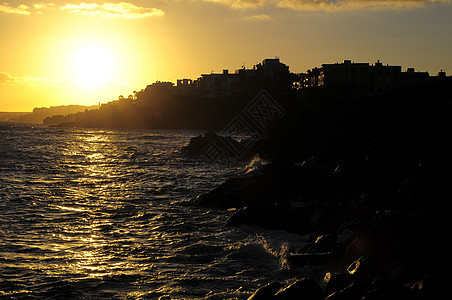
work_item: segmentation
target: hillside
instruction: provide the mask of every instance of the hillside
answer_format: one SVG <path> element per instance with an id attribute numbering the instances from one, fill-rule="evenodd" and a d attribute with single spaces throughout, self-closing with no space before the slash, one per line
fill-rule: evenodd
<path id="1" fill-rule="evenodd" d="M 33 109 L 33 112 L 29 113 L 15 113 L 4 120 L 4 121 L 20 123 L 29 123 L 42 124 L 44 119 L 56 115 L 65 115 L 80 112 L 87 110 L 97 109 L 99 107 L 96 105 L 92 106 L 74 105 L 69 105 L 65 106 L 53 106 L 48 108 L 46 107 L 37 108 Z"/>

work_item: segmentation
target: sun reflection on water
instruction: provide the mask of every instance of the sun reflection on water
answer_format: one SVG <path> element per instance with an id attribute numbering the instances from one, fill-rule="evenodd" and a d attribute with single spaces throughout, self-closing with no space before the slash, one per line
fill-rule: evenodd
<path id="1" fill-rule="evenodd" d="M 140 132 L 132 131 L 85 129 L 42 129 L 43 134 L 30 133 L 30 143 L 46 145 L 37 149 L 26 144 L 26 157 L 33 157 L 28 161 L 22 161 L 22 157 L 16 158 L 24 167 L 20 169 L 11 163 L 9 184 L 14 185 L 14 189 L 4 186 L 10 205 L 7 212 L 0 216 L 0 237 L 4 239 L 0 249 L 0 269 L 12 273 L 14 283 L 50 297 L 97 299 L 102 298 L 157 298 L 164 293 L 177 293 L 193 282 L 199 290 L 196 294 L 208 293 L 199 283 L 204 272 L 219 282 L 223 280 L 225 256 L 223 242 L 229 243 L 231 237 L 217 238 L 225 233 L 211 228 L 223 228 L 226 219 L 220 214 L 229 212 L 214 213 L 180 205 L 191 195 L 206 191 L 225 179 L 220 171 L 207 170 L 202 162 L 185 158 L 173 150 L 181 148 L 190 138 L 174 137 L 176 133 L 146 131 Z M 70 294 L 74 291 L 81 290 L 80 294 Z M 49 296 L 46 291 L 56 292 Z M 25 290 L 20 293 L 26 297 Z"/>
<path id="2" fill-rule="evenodd" d="M 51 250 L 59 253 L 64 252 L 69 259 L 67 264 L 58 265 L 62 272 L 70 272 L 89 277 L 100 277 L 112 275 L 116 272 L 122 272 L 128 268 L 128 262 L 114 259 L 116 253 L 110 248 L 118 240 L 111 237 L 121 235 L 115 228 L 113 222 L 109 220 L 116 208 L 115 199 L 125 198 L 126 188 L 124 183 L 116 182 L 116 178 L 120 178 L 122 162 L 118 159 L 122 151 L 118 146 L 121 142 L 111 138 L 115 136 L 111 132 L 95 131 L 76 133 L 74 140 L 66 144 L 62 152 L 61 166 L 71 171 L 72 176 L 71 181 L 77 188 L 68 188 L 69 194 L 73 199 L 67 203 L 53 206 L 62 213 L 70 214 L 74 221 L 70 223 L 65 223 L 60 226 L 58 236 L 54 238 L 64 242 L 59 244 L 52 244 Z"/>

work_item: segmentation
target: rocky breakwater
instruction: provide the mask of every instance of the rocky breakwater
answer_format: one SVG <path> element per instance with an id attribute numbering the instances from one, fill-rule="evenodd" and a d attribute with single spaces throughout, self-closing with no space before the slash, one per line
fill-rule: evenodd
<path id="1" fill-rule="evenodd" d="M 451 247 L 448 239 L 451 217 L 445 201 L 448 193 L 441 170 L 435 163 L 427 164 L 423 161 L 394 161 L 376 151 L 371 155 L 351 161 L 316 163 L 314 159 L 300 163 L 270 163 L 251 174 L 232 178 L 209 192 L 190 200 L 191 205 L 222 209 L 238 208 L 227 222 L 227 226 L 257 225 L 269 230 L 276 229 L 302 235 L 311 234 L 310 243 L 302 249 L 290 249 L 289 262 L 292 270 L 300 270 L 291 284 L 271 283 L 257 290 L 249 299 L 432 299 L 448 291 L 447 280 L 451 263 L 450 254 Z M 303 275 L 303 266 L 321 266 L 322 276 L 295 280 Z"/>
<path id="2" fill-rule="evenodd" d="M 256 225 L 268 230 L 276 229 L 310 237 L 309 244 L 300 249 L 290 248 L 289 263 L 294 275 L 292 282 L 274 282 L 260 288 L 249 299 L 437 299 L 450 297 L 448 282 L 451 264 L 452 245 L 449 241 L 452 218 L 449 201 L 452 197 L 450 188 L 452 164 L 452 137 L 450 133 L 452 108 L 452 81 L 445 81 L 425 86 L 415 87 L 380 96 L 360 99 L 317 97 L 314 105 L 302 105 L 290 110 L 291 114 L 274 126 L 268 135 L 272 142 L 265 147 L 258 147 L 256 152 L 273 161 L 253 173 L 231 178 L 211 191 L 190 201 L 191 205 L 222 209 L 235 208 L 236 212 L 228 219 L 227 226 L 239 226 Z M 321 272 L 306 274 L 306 266 L 314 266 Z"/>

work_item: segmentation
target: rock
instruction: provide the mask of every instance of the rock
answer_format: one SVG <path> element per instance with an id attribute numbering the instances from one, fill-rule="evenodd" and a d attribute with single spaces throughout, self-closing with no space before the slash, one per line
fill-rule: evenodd
<path id="1" fill-rule="evenodd" d="M 403 286 L 395 285 L 388 285 L 390 286 L 386 286 L 369 290 L 362 298 L 362 300 L 381 300 L 379 299 L 391 300 L 408 299 L 410 298 L 410 294 L 408 289 L 404 288 Z M 434 298 L 429 298 L 432 299 Z"/>
<path id="2" fill-rule="evenodd" d="M 346 273 L 335 273 L 329 272 L 325 274 L 323 281 L 323 285 L 326 297 L 345 288 L 353 282 L 354 278 L 354 276 L 350 274 Z"/>
<path id="3" fill-rule="evenodd" d="M 332 261 L 335 257 L 334 253 L 330 252 L 326 252 L 328 253 L 302 253 L 290 254 L 288 258 L 291 265 L 296 266 L 303 266 L 307 265 L 314 266 L 324 265 Z"/>
<path id="4" fill-rule="evenodd" d="M 293 208 L 289 203 L 279 204 L 259 203 L 245 208 L 238 211 L 233 215 L 230 218 L 227 222 L 227 226 L 250 225 L 255 225 L 260 226 L 266 229 L 294 230 L 300 226 L 302 226 L 304 214 L 300 209 Z"/>
<path id="5" fill-rule="evenodd" d="M 366 291 L 366 288 L 360 284 L 355 282 L 353 282 L 345 288 L 326 297 L 325 299 L 332 300 L 361 300 L 362 297 Z"/>
<path id="6" fill-rule="evenodd" d="M 306 234 L 317 230 L 328 222 L 325 211 L 329 209 L 321 205 L 308 205 L 299 207 L 290 205 L 290 203 L 287 202 L 283 203 L 258 203 L 239 210 L 232 215 L 227 222 L 227 226 L 254 225 L 267 229 L 276 230 L 285 230 L 292 233 L 299 234 Z"/>
<path id="7" fill-rule="evenodd" d="M 245 187 L 250 184 L 247 178 L 231 178 L 224 183 L 207 193 L 206 194 L 198 195 L 195 199 L 191 200 L 191 204 L 195 206 L 205 207 L 224 208 L 237 208 L 244 207 L 246 202 L 247 196 L 252 191 Z"/>
<path id="8" fill-rule="evenodd" d="M 324 175 L 316 171 L 289 163 L 272 163 L 262 166 L 260 175 L 231 178 L 224 183 L 207 193 L 196 197 L 191 204 L 198 206 L 224 208 L 241 208 L 255 204 L 262 203 L 280 203 L 292 200 L 302 201 L 306 203 L 313 203 L 319 196 L 318 190 L 327 189 L 331 189 L 332 182 Z"/>
<path id="9" fill-rule="evenodd" d="M 416 298 L 414 299 L 443 299 L 448 298 L 447 294 L 451 295 L 450 294 L 450 285 L 449 287 L 450 273 L 449 268 L 451 264 L 450 261 L 433 271 L 432 273 L 426 274 L 424 278 L 411 286 L 412 293 Z"/>
<path id="10" fill-rule="evenodd" d="M 299 280 L 280 290 L 275 294 L 275 299 L 282 300 L 292 300 L 292 299 L 296 300 L 300 299 L 307 300 L 323 300 L 324 298 L 323 291 L 319 284 L 314 280 L 310 278 L 304 278 Z"/>
<path id="11" fill-rule="evenodd" d="M 347 267 L 347 272 L 352 275 L 356 276 L 362 279 L 368 280 L 370 281 L 377 277 L 380 273 L 380 270 L 382 274 L 383 272 L 383 267 L 385 266 L 380 266 L 375 262 L 365 257 L 360 257 L 359 259 L 350 264 L 348 268 Z"/>
<path id="12" fill-rule="evenodd" d="M 217 134 L 213 132 L 207 132 L 203 135 L 200 135 L 196 137 L 191 138 L 188 145 L 182 148 L 182 151 L 194 156 L 199 155 L 206 154 L 209 146 L 214 144 L 221 151 L 225 151 L 225 153 L 229 155 L 234 156 L 230 151 L 230 149 L 227 149 L 226 144 L 229 144 L 233 146 L 237 146 L 237 141 L 236 141 L 229 137 L 224 137 Z"/>
<path id="13" fill-rule="evenodd" d="M 256 290 L 248 299 L 249 300 L 269 300 L 274 299 L 274 296 L 276 292 L 278 292 L 282 285 L 278 282 L 272 282 Z"/>
<path id="14" fill-rule="evenodd" d="M 321 253 L 336 252 L 341 249 L 341 244 L 338 242 L 336 234 L 325 234 L 317 237 L 317 238 L 313 244 L 308 245 L 304 248 L 298 251 L 300 253 Z"/>

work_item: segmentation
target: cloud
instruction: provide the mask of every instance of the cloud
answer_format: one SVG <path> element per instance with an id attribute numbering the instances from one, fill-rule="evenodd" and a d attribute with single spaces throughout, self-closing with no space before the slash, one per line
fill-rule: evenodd
<path id="1" fill-rule="evenodd" d="M 338 11 L 362 9 L 396 9 L 409 8 L 422 7 L 429 3 L 437 2 L 434 0 L 282 0 L 277 3 L 278 7 L 293 9 L 291 10 L 306 11 Z M 447 0 L 446 1 L 451 2 Z"/>
<path id="2" fill-rule="evenodd" d="M 61 10 L 66 10 L 72 13 L 81 15 L 96 16 L 111 18 L 117 18 L 136 19 L 148 17 L 158 16 L 162 16 L 166 13 L 160 9 L 154 8 L 148 8 L 136 6 L 134 4 L 123 2 L 118 3 L 107 3 L 101 4 L 91 3 L 71 4 L 67 4 L 58 8 Z"/>
<path id="3" fill-rule="evenodd" d="M 243 18 L 243 20 L 250 21 L 266 21 L 271 20 L 271 17 L 266 14 L 261 14 L 257 15 L 250 16 Z"/>
<path id="4" fill-rule="evenodd" d="M 55 8 L 55 4 L 53 3 L 34 3 L 33 6 L 34 12 L 37 14 L 42 14 L 43 12 L 43 10 L 51 9 Z"/>
<path id="5" fill-rule="evenodd" d="M 205 0 L 203 1 L 218 3 L 226 5 L 235 8 L 239 8 L 243 9 L 250 8 L 258 8 L 263 6 L 273 1 L 265 0 Z"/>
<path id="6" fill-rule="evenodd" d="M 73 87 L 77 86 L 77 82 L 70 80 L 59 80 L 43 78 L 35 77 L 14 77 L 15 81 L 13 82 L 19 85 L 36 86 L 41 86 L 60 87 Z"/>
<path id="7" fill-rule="evenodd" d="M 157 16 L 163 16 L 165 12 L 157 8 L 150 8 L 137 6 L 128 2 L 110 3 L 99 4 L 95 3 L 86 3 L 74 4 L 70 3 L 57 7 L 52 3 L 41 2 L 39 3 L 34 3 L 31 7 L 24 4 L 22 4 L 16 7 L 13 7 L 6 3 L 0 4 L 0 12 L 15 14 L 30 15 L 33 13 L 41 14 L 46 10 L 57 8 L 63 11 L 67 11 L 74 14 L 92 16 L 97 16 L 111 18 L 137 19 Z"/>
<path id="8" fill-rule="evenodd" d="M 16 7 L 12 7 L 7 3 L 2 3 L 4 4 L 0 4 L 0 12 L 8 13 L 13 14 L 30 15 L 31 13 L 28 6 L 24 4 L 22 4 Z"/>
<path id="9" fill-rule="evenodd" d="M 238 9 L 255 9 L 265 7 L 282 8 L 299 11 L 341 11 L 363 9 L 398 9 L 424 7 L 429 3 L 435 3 L 439 2 L 448 3 L 452 2 L 452 0 L 203 0 L 201 1 L 218 3 Z"/>
<path id="10" fill-rule="evenodd" d="M 77 82 L 70 80 L 58 80 L 27 76 L 21 77 L 17 76 L 13 76 L 6 72 L 0 72 L 0 84 L 7 85 L 16 85 L 39 86 L 47 86 L 62 87 L 66 87 L 77 86 Z"/>

